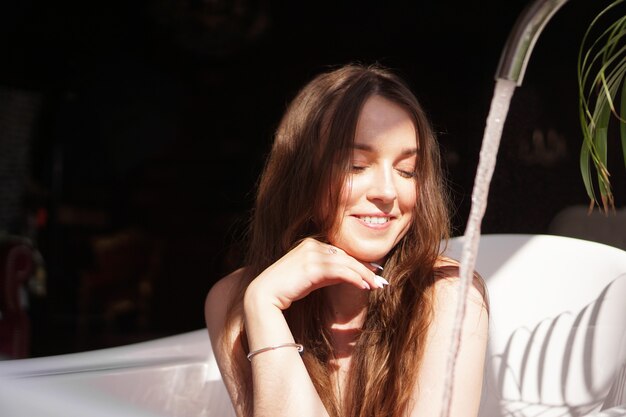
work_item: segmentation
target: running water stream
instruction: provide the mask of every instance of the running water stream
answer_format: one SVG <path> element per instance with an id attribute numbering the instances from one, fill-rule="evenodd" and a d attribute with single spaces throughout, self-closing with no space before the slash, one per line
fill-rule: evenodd
<path id="1" fill-rule="evenodd" d="M 486 209 L 489 187 L 495 166 L 497 154 L 504 125 L 510 102 L 517 84 L 513 80 L 496 79 L 495 89 L 486 123 L 472 195 L 470 212 L 464 236 L 463 246 L 460 264 L 460 278 L 459 297 L 453 331 L 451 348 L 449 353 L 443 397 L 441 417 L 449 417 L 451 406 L 456 360 L 460 344 L 462 324 L 464 319 L 467 294 L 472 283 L 480 236 L 480 227 Z"/>

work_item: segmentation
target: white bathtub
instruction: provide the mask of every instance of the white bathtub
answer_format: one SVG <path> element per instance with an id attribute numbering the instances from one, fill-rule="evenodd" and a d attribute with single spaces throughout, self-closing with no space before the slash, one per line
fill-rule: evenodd
<path id="1" fill-rule="evenodd" d="M 143 417 L 228 417 L 235 416 L 212 354 L 207 332 L 203 329 L 192 332 L 147 342 L 120 347 L 67 355 L 0 362 L 0 417 L 77 417 L 124 416 Z"/>

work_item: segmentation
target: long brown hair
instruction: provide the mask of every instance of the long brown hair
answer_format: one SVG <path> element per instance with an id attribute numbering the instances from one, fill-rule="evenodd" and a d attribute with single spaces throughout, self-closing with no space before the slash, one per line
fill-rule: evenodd
<path id="1" fill-rule="evenodd" d="M 372 96 L 379 95 L 401 106 L 413 119 L 418 139 L 416 174 L 417 200 L 410 229 L 388 255 L 384 272 L 394 283 L 383 291 L 372 291 L 364 324 L 356 341 L 344 402 L 335 395 L 328 362 L 333 358 L 332 338 L 325 324 L 326 306 L 319 290 L 292 304 L 284 313 L 295 339 L 306 347 L 303 359 L 319 395 L 331 416 L 369 417 L 378 416 L 402 416 L 407 410 L 421 360 L 426 333 L 431 318 L 432 286 L 435 280 L 435 264 L 440 254 L 440 242 L 448 238 L 449 228 L 447 200 L 436 139 L 425 113 L 405 82 L 388 70 L 376 65 L 368 66 L 350 64 L 317 76 L 301 90 L 290 104 L 278 128 L 273 145 L 260 180 L 248 240 L 246 277 L 230 310 L 230 326 L 236 310 L 240 310 L 244 289 L 250 281 L 306 237 L 326 238 L 340 204 L 339 195 L 348 174 L 357 121 L 364 103 Z M 233 370 L 239 383 L 245 408 L 250 415 L 252 399 L 250 371 L 246 357 L 245 329 L 241 329 Z"/>

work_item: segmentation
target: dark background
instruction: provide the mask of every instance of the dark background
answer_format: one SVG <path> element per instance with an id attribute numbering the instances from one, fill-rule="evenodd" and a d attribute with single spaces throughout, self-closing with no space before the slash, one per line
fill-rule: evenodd
<path id="1" fill-rule="evenodd" d="M 0 229 L 29 238 L 41 255 L 37 279 L 30 285 L 28 311 L 32 326 L 30 356 L 40 356 L 113 346 L 203 328 L 203 298 L 213 283 L 240 263 L 240 236 L 245 227 L 257 178 L 277 123 L 289 99 L 313 76 L 333 65 L 355 62 L 378 62 L 397 70 L 410 84 L 430 115 L 440 139 L 455 204 L 455 235 L 463 233 L 482 135 L 494 85 L 494 75 L 502 48 L 513 23 L 527 2 L 522 0 L 388 2 L 159 0 L 92 2 L 76 1 L 42 2 L 23 0 L 0 4 L 0 129 L 4 142 L 5 161 L 12 160 L 15 182 L 2 203 L 9 214 Z M 564 6 L 546 27 L 535 48 L 522 86 L 516 90 L 507 120 L 482 231 L 486 233 L 547 233 L 553 217 L 565 206 L 588 203 L 578 169 L 580 138 L 577 108 L 576 57 L 583 33 L 594 14 L 609 2 L 575 0 Z M 624 204 L 624 178 L 619 168 L 613 177 L 618 208 Z M 12 216 L 9 198 L 20 198 Z M 19 144 L 6 145 L 12 136 Z"/>

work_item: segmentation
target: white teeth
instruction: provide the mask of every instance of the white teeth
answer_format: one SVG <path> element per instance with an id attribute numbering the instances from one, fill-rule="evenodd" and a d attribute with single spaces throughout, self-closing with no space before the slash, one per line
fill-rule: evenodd
<path id="1" fill-rule="evenodd" d="M 367 223 L 376 224 L 383 224 L 389 221 L 389 217 L 383 217 L 363 216 L 358 217 L 365 222 Z"/>

